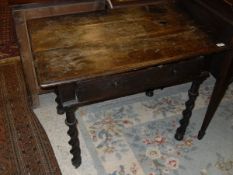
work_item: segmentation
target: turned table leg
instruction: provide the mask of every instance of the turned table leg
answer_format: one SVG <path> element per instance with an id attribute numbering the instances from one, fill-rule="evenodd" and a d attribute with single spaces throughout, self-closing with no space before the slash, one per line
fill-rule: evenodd
<path id="1" fill-rule="evenodd" d="M 201 84 L 205 79 L 194 80 L 193 82 L 190 89 L 188 93 L 189 99 L 185 104 L 186 108 L 183 112 L 183 117 L 180 121 L 180 127 L 176 130 L 175 139 L 180 141 L 181 140 L 182 140 L 186 131 L 186 129 L 189 123 L 190 117 L 191 119 L 192 111 L 195 105 L 195 101 L 198 95 L 198 91 Z"/>
<path id="2" fill-rule="evenodd" d="M 65 122 L 66 124 L 69 128 L 67 134 L 69 135 L 70 139 L 68 143 L 72 146 L 71 147 L 70 153 L 71 153 L 73 157 L 71 161 L 72 161 L 72 163 L 77 169 L 81 164 L 81 152 L 79 139 L 78 137 L 77 120 L 75 116 L 75 111 L 78 107 L 78 100 L 76 96 L 76 90 L 75 92 L 76 84 L 65 84 L 63 85 L 59 85 L 55 91 L 57 95 L 56 102 L 58 103 L 57 110 L 58 114 L 66 113 L 66 118 Z"/>
<path id="3" fill-rule="evenodd" d="M 65 110 L 62 105 L 61 99 L 59 97 L 59 93 L 57 89 L 55 91 L 56 96 L 55 101 L 57 104 L 57 108 L 56 106 L 57 112 L 57 114 L 62 115 L 65 113 Z"/>
<path id="4" fill-rule="evenodd" d="M 153 89 L 150 89 L 145 92 L 146 96 L 151 97 L 155 96 L 154 95 Z"/>
<path id="5" fill-rule="evenodd" d="M 67 107 L 66 109 L 65 107 L 66 114 L 66 118 L 65 122 L 66 124 L 69 128 L 68 132 L 67 132 L 70 137 L 70 139 L 68 143 L 70 144 L 72 148 L 71 148 L 70 152 L 73 156 L 72 160 L 71 160 L 73 165 L 77 168 L 78 167 L 81 165 L 81 156 L 80 143 L 78 137 L 77 120 L 75 116 L 75 112 L 76 108 L 74 107 Z"/>

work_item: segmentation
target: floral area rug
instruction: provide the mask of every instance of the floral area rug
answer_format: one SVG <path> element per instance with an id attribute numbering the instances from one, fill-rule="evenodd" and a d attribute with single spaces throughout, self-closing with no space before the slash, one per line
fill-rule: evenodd
<path id="1" fill-rule="evenodd" d="M 233 85 L 230 86 L 210 126 L 204 139 L 200 141 L 196 138 L 202 122 L 213 86 L 214 80 L 210 79 L 201 86 L 200 95 L 197 100 L 193 115 L 184 140 L 179 142 L 174 139 L 174 135 L 180 119 L 184 104 L 187 99 L 187 94 L 190 84 L 183 85 L 155 91 L 154 98 L 146 97 L 145 94 L 140 94 L 83 107 L 77 111 L 77 117 L 79 121 L 79 125 L 83 163 L 79 169 L 74 169 L 70 162 L 69 147 L 67 143 L 68 137 L 66 134 L 67 129 L 63 123 L 64 117 L 55 115 L 55 108 L 56 104 L 53 101 L 55 96 L 51 94 L 41 96 L 41 107 L 35 110 L 36 113 L 46 130 L 50 139 L 63 174 L 92 175 L 233 175 Z M 53 122 L 54 129 L 50 126 Z"/>

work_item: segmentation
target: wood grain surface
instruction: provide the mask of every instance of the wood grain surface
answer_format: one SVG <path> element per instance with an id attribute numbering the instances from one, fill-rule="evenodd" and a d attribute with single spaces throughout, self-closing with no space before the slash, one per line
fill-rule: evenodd
<path id="1" fill-rule="evenodd" d="M 104 12 L 100 12 L 39 19 L 32 20 L 28 22 L 28 26 L 36 70 L 40 86 L 45 87 L 52 86 L 67 82 L 93 78 L 101 76 L 130 71 L 177 61 L 182 60 L 201 55 L 208 55 L 219 51 L 225 49 L 225 47 L 219 48 L 214 41 L 198 28 L 194 22 L 172 4 L 166 4 L 162 3 L 149 8 L 140 7 L 120 9 Z"/>
<path id="2" fill-rule="evenodd" d="M 113 9 L 116 8 L 120 8 L 132 6 L 140 6 L 151 5 L 159 3 L 169 1 L 167 0 L 106 0 L 108 3 L 109 7 Z"/>

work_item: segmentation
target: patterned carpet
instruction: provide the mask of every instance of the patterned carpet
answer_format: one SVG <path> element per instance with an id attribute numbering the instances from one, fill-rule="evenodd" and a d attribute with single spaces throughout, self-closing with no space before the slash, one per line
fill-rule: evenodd
<path id="1" fill-rule="evenodd" d="M 14 57 L 19 55 L 19 51 L 17 45 L 14 43 L 10 43 L 0 46 L 0 60 L 9 58 Z"/>
<path id="2" fill-rule="evenodd" d="M 0 131 L 0 174 L 3 175 L 59 175 L 61 173 L 48 138 L 37 118 L 29 106 L 27 96 L 26 90 L 20 64 L 19 57 L 15 57 L 13 58 L 8 58 L 0 61 Z"/>
<path id="3" fill-rule="evenodd" d="M 20 55 L 19 54 L 19 53 L 16 42 L 16 37 L 13 25 L 13 21 L 11 8 L 8 5 L 8 0 L 1 0 L 0 3 L 0 60 L 5 59 L 3 58 L 8 58 L 16 56 Z"/>
<path id="4" fill-rule="evenodd" d="M 196 137 L 212 91 L 214 80 L 209 78 L 201 87 L 200 95 L 197 101 L 190 125 L 188 129 L 184 140 L 180 142 L 176 141 L 173 137 L 184 107 L 184 103 L 187 99 L 187 94 L 190 84 L 187 84 L 156 91 L 154 97 L 150 98 L 142 94 L 127 97 L 83 107 L 77 111 L 77 116 L 79 120 L 79 124 L 83 162 L 80 168 L 74 169 L 70 162 L 71 157 L 69 153 L 68 137 L 66 133 L 68 129 L 64 123 L 64 116 L 58 116 L 55 111 L 54 94 L 48 94 L 40 96 L 42 106 L 34 111 L 43 125 L 49 137 L 59 163 L 61 170 L 64 175 L 165 175 L 233 175 L 233 86 L 231 85 L 220 106 L 203 140 L 199 141 Z"/>

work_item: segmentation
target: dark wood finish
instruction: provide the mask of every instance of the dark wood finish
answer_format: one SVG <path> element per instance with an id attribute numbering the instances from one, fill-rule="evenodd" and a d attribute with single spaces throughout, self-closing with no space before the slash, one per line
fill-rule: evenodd
<path id="1" fill-rule="evenodd" d="M 92 4 L 79 3 L 75 9 L 73 4 L 68 4 L 69 8 L 49 6 L 38 9 L 38 5 L 27 5 L 22 12 L 21 6 L 15 8 L 14 14 L 23 14 L 24 18 L 20 17 L 18 21 L 22 20 L 25 24 L 23 32 L 27 32 L 30 43 L 24 44 L 24 48 L 31 48 L 30 52 L 33 57 L 29 56 L 25 59 L 31 64 L 30 70 L 25 73 L 32 73 L 40 88 L 56 88 L 58 108 L 58 113 L 66 113 L 66 123 L 69 127 L 68 134 L 71 138 L 69 143 L 72 147 L 71 152 L 73 156 L 72 163 L 77 168 L 81 163 L 81 156 L 78 135 L 78 131 L 76 127 L 77 121 L 74 114 L 75 109 L 80 106 L 145 91 L 150 96 L 153 89 L 166 87 L 192 81 L 192 86 L 189 92 L 189 99 L 186 103 L 186 108 L 183 114 L 183 118 L 175 136 L 178 141 L 182 139 L 189 122 L 201 82 L 208 76 L 209 68 L 215 54 L 224 54 L 230 50 L 228 37 L 229 31 L 225 35 L 222 25 L 231 26 L 230 20 L 224 18 L 196 0 L 189 1 L 179 0 L 177 4 L 189 10 L 190 15 L 197 21 L 193 20 L 180 9 L 171 1 L 156 1 L 155 5 L 147 7 L 141 7 L 141 5 L 148 5 L 147 1 L 133 0 L 129 2 L 126 0 L 120 4 L 118 0 L 113 1 L 117 7 L 123 7 L 130 6 L 134 8 L 117 9 L 108 11 L 97 11 L 105 8 L 103 1 L 97 1 L 98 8 Z M 210 27 L 216 25 L 213 19 L 208 25 L 203 22 L 210 17 L 209 12 L 218 22 L 222 22 L 219 28 L 223 36 L 219 37 L 216 30 Z M 96 11 L 91 13 L 86 13 L 56 17 L 51 17 L 59 14 L 63 15 L 76 12 L 87 12 Z M 220 90 L 216 87 L 217 95 L 217 99 L 221 98 Z M 210 105 L 211 111 L 215 108 L 217 103 L 213 101 L 214 105 Z M 216 46 L 220 42 L 225 42 L 222 47 Z M 209 111 L 208 123 L 213 113 Z M 205 125 L 201 132 L 206 129 L 207 125 Z M 203 15 L 204 20 L 199 16 Z M 200 25 L 195 22 L 199 21 Z"/>
<path id="2" fill-rule="evenodd" d="M 72 138 L 69 143 L 72 147 L 71 151 L 70 151 L 73 156 L 72 163 L 75 167 L 79 166 L 81 162 L 81 155 L 80 151 L 78 135 L 78 131 L 76 127 L 76 120 L 74 114 L 75 109 L 81 106 L 89 104 L 96 102 L 103 101 L 141 92 L 151 88 L 155 89 L 159 88 L 166 87 L 191 81 L 195 80 L 193 84 L 189 94 L 191 99 L 186 105 L 187 109 L 185 114 L 184 112 L 185 121 L 191 117 L 191 112 L 193 108 L 192 103 L 196 99 L 197 95 L 194 94 L 197 90 L 203 80 L 209 76 L 208 72 L 206 70 L 209 60 L 206 61 L 207 58 L 202 57 L 198 57 L 192 59 L 176 63 L 163 65 L 158 67 L 153 67 L 135 71 L 109 76 L 101 77 L 89 80 L 85 80 L 72 83 L 72 82 L 60 85 L 57 86 L 57 101 L 59 105 L 57 109 L 59 114 L 62 110 L 62 113 L 66 111 L 66 123 L 69 127 L 68 135 Z M 185 131 L 180 131 L 176 133 L 183 137 Z M 182 122 L 182 128 L 187 127 L 188 123 Z M 175 137 L 180 140 L 182 137 Z"/>
<path id="3" fill-rule="evenodd" d="M 154 89 L 148 89 L 150 90 L 146 90 L 145 95 L 149 97 L 153 97 L 154 95 L 154 91 L 153 93 Z"/>
<path id="4" fill-rule="evenodd" d="M 130 9 L 120 9 L 102 13 L 98 12 L 87 14 L 81 14 L 65 16 L 53 18 L 45 18 L 28 21 L 28 26 L 35 66 L 39 83 L 41 87 L 57 87 L 57 92 L 58 112 L 62 114 L 65 110 L 70 130 L 68 133 L 71 138 L 70 143 L 72 147 L 71 152 L 73 155 L 72 163 L 77 167 L 81 161 L 79 143 L 77 136 L 77 128 L 75 128 L 76 121 L 73 110 L 75 107 L 128 95 L 152 89 L 170 86 L 190 81 L 194 81 L 189 94 L 190 99 L 186 104 L 187 109 L 184 113 L 184 118 L 181 123 L 181 127 L 177 131 L 176 138 L 180 140 L 183 136 L 193 109 L 197 91 L 200 84 L 208 75 L 207 68 L 211 59 L 212 54 L 224 51 L 228 47 L 217 47 L 215 41 L 198 28 L 192 20 L 187 16 L 183 14 L 172 4 L 166 4 L 162 3 L 155 6 L 148 11 L 148 9 L 141 7 Z M 177 47 L 170 47 L 173 45 Z"/>
<path id="5" fill-rule="evenodd" d="M 71 149 L 70 152 L 73 156 L 72 160 L 72 163 L 76 168 L 80 166 L 81 162 L 81 154 L 79 138 L 78 137 L 77 120 L 75 116 L 75 110 L 77 109 L 77 105 L 74 105 L 71 103 L 76 102 L 75 84 L 67 84 L 66 85 L 58 86 L 56 90 L 58 98 L 59 98 L 60 102 L 60 104 L 65 111 L 66 115 L 66 119 L 65 122 L 66 124 L 69 128 L 68 132 L 67 132 L 70 137 L 70 139 L 68 143 L 71 145 Z"/>
<path id="6" fill-rule="evenodd" d="M 186 131 L 186 129 L 189 123 L 189 121 L 192 115 L 192 111 L 195 105 L 196 98 L 197 98 L 199 94 L 198 91 L 201 84 L 207 77 L 203 77 L 205 78 L 193 81 L 192 85 L 188 93 L 189 99 L 185 104 L 186 108 L 183 112 L 183 117 L 180 121 L 180 126 L 176 131 L 175 138 L 178 140 L 183 140 L 184 135 Z"/>
<path id="7" fill-rule="evenodd" d="M 218 42 L 223 42 L 228 44 L 230 48 L 227 54 L 226 53 L 222 54 L 217 54 L 213 59 L 212 65 L 210 68 L 210 72 L 216 77 L 216 81 L 215 85 L 206 114 L 205 115 L 204 121 L 198 135 L 198 139 L 202 139 L 204 137 L 206 130 L 210 123 L 227 89 L 228 85 L 232 82 L 233 78 L 233 65 L 232 61 L 233 57 L 233 13 L 233 0 L 214 0 L 210 1 L 206 0 L 192 0 L 188 2 L 184 0 L 179 0 L 180 4 L 189 12 L 191 16 L 197 20 Z"/>
<path id="8" fill-rule="evenodd" d="M 37 78 L 35 73 L 34 62 L 32 56 L 31 48 L 31 44 L 29 41 L 27 22 L 29 19 L 33 19 L 51 16 L 63 15 L 68 14 L 77 13 L 81 13 L 93 11 L 100 10 L 105 8 L 105 4 L 101 1 L 89 0 L 85 2 L 83 1 L 78 3 L 68 2 L 64 3 L 64 2 L 56 4 L 57 3 L 39 3 L 33 4 L 33 3 L 22 5 L 14 4 L 13 10 L 13 14 L 17 36 L 18 42 L 20 46 L 21 59 L 23 64 L 24 73 L 26 78 L 27 87 L 30 95 L 29 97 L 33 107 L 37 107 L 39 104 L 39 99 L 38 94 L 44 91 L 38 85 Z"/>
<path id="9" fill-rule="evenodd" d="M 30 93 L 30 99 L 31 105 L 35 106 L 39 105 L 39 99 L 37 94 L 39 85 L 38 87 L 37 79 L 35 73 L 33 59 L 31 51 L 30 41 L 29 39 L 26 21 L 25 20 L 24 21 L 25 17 L 24 13 L 19 12 L 15 12 L 14 15 L 15 25 L 17 29 L 16 31 L 19 47 L 20 45 L 20 54 L 23 67 L 26 81 L 27 87 Z"/>
<path id="10" fill-rule="evenodd" d="M 202 26 L 205 30 L 207 32 L 215 38 L 217 42 L 224 42 L 228 43 L 231 41 L 233 29 L 233 11 L 231 5 L 228 5 L 228 8 L 222 8 L 227 5 L 226 4 L 227 1 L 232 2 L 231 0 L 216 0 L 212 1 L 204 0 L 176 0 L 180 3 L 178 4 L 183 7 L 188 14 L 200 24 L 202 25 Z"/>
<path id="11" fill-rule="evenodd" d="M 213 1 L 206 0 L 202 0 L 200 1 L 204 3 L 205 4 L 210 8 L 208 9 L 212 9 L 212 11 L 217 11 L 217 13 L 221 16 L 225 18 L 228 18 L 229 22 L 231 20 L 232 22 L 233 16 L 233 0 L 211 0 Z"/>
<path id="12" fill-rule="evenodd" d="M 71 14 L 82 13 L 94 11 L 104 10 L 105 6 L 105 4 L 104 2 L 100 0 L 98 1 L 93 0 L 89 0 L 87 1 L 82 1 L 77 3 L 72 2 L 68 3 L 48 4 L 28 4 L 20 6 L 14 6 L 14 11 L 23 11 L 25 15 L 25 17 L 27 21 L 33 19 L 48 17 L 64 15 Z"/>
<path id="13" fill-rule="evenodd" d="M 65 113 L 65 109 L 63 107 L 61 99 L 59 98 L 59 94 L 57 89 L 55 89 L 54 93 L 57 95 L 55 99 L 56 104 L 57 102 L 57 108 L 56 106 L 57 112 L 57 114 L 61 115 Z"/>
<path id="14" fill-rule="evenodd" d="M 169 0 L 105 0 L 107 1 L 110 8 L 113 9 L 120 8 L 124 8 L 132 6 L 143 6 L 154 5 L 162 2 L 166 2 Z"/>
<path id="15" fill-rule="evenodd" d="M 161 4 L 156 6 L 149 13 L 145 8 L 121 9 L 114 10 L 107 13 L 96 13 L 81 15 L 72 15 L 53 18 L 45 18 L 28 21 L 28 28 L 30 35 L 36 70 L 39 83 L 41 87 L 49 87 L 72 81 L 79 81 L 124 72 L 141 69 L 146 67 L 169 63 L 186 59 L 204 54 L 207 55 L 226 49 L 226 47 L 217 47 L 215 42 L 199 29 L 192 20 L 182 13 L 172 4 Z M 164 10 L 157 13 L 157 9 Z M 171 47 L 172 44 L 177 47 Z M 49 32 L 54 30 L 57 32 Z M 41 38 L 44 38 L 42 42 Z"/>
<path id="16" fill-rule="evenodd" d="M 216 78 L 216 83 L 211 97 L 209 105 L 207 109 L 203 123 L 200 130 L 198 134 L 198 139 L 202 139 L 204 137 L 206 130 L 210 123 L 225 93 L 227 89 L 229 84 L 231 81 L 233 70 L 232 71 L 233 65 L 233 53 L 231 49 L 227 54 L 227 55 L 223 60 L 221 64 L 220 69 L 221 70 L 217 79 Z M 232 47 L 233 49 L 233 44 Z"/>
<path id="17" fill-rule="evenodd" d="M 78 123 L 76 118 L 75 116 L 75 112 L 76 108 L 72 107 L 68 107 L 70 108 L 66 108 L 66 124 L 69 128 L 68 132 L 67 132 L 70 137 L 70 141 L 68 142 L 71 146 L 72 147 L 70 151 L 70 152 L 73 156 L 73 158 L 71 160 L 73 165 L 77 168 L 81 165 L 81 154 L 80 145 L 78 137 L 77 123 Z"/>
<path id="18" fill-rule="evenodd" d="M 62 3 L 75 2 L 75 0 L 8 0 L 8 4 L 10 5 L 14 5 L 27 4 L 40 4 L 38 3 L 42 4 L 41 3 L 45 4 L 49 4 L 54 3 L 52 4 Z M 77 0 L 76 1 L 77 3 Z"/>
<path id="19" fill-rule="evenodd" d="M 76 89 L 77 93 L 77 97 L 79 105 L 89 104 L 95 102 L 107 100 L 128 95 L 146 91 L 152 89 L 156 89 L 164 87 L 172 86 L 178 84 L 189 82 L 195 79 L 199 79 L 201 77 L 206 74 L 206 62 L 205 58 L 194 58 L 189 60 L 168 64 L 157 66 L 135 71 L 114 75 L 101 77 L 93 79 L 82 81 L 78 81 Z M 95 87 L 95 89 L 92 88 Z"/>

